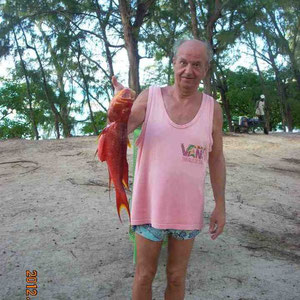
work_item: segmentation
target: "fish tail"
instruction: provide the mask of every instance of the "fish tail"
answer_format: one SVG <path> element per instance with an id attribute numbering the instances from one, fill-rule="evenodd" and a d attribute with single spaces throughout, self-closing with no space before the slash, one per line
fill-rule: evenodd
<path id="1" fill-rule="evenodd" d="M 130 221 L 130 210 L 129 205 L 126 194 L 124 189 L 121 190 L 117 189 L 116 190 L 116 194 L 117 210 L 120 221 L 122 224 L 121 215 L 120 217 L 121 211 L 122 209 L 126 209 L 127 213 L 128 213 L 129 219 Z"/>

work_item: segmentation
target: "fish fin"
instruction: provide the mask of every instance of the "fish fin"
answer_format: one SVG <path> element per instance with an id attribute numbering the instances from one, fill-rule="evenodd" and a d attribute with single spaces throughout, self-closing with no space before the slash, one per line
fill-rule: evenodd
<path id="1" fill-rule="evenodd" d="M 100 137 L 102 134 L 102 132 L 100 132 L 100 133 L 97 137 L 97 143 L 99 141 Z"/>
<path id="2" fill-rule="evenodd" d="M 111 190 L 111 183 L 112 179 L 111 181 L 111 176 L 109 172 L 109 190 Z"/>
<path id="3" fill-rule="evenodd" d="M 99 147 L 99 141 L 100 137 L 102 134 L 102 132 L 100 132 L 100 133 L 97 137 L 97 141 L 96 142 L 98 143 L 98 147 Z M 97 149 L 99 148 L 97 148 L 95 152 L 94 157 L 95 158 L 99 150 Z"/>
<path id="4" fill-rule="evenodd" d="M 98 142 L 98 146 L 97 150 L 95 154 L 95 156 L 97 152 L 98 155 L 98 159 L 103 162 L 104 161 L 106 160 L 106 156 L 105 147 L 106 136 L 105 134 L 101 134 L 101 135 Z"/>
<path id="5" fill-rule="evenodd" d="M 122 182 L 124 186 L 128 191 L 129 189 L 128 174 L 128 163 L 126 159 L 124 161 L 123 167 L 123 171 Z"/>
<path id="6" fill-rule="evenodd" d="M 109 177 L 108 189 L 109 195 L 109 200 L 111 203 L 111 176 L 109 171 L 108 169 Z"/>
<path id="7" fill-rule="evenodd" d="M 129 188 L 124 179 L 122 179 L 123 187 L 124 185 L 125 189 L 129 190 Z"/>
<path id="8" fill-rule="evenodd" d="M 131 148 L 131 144 L 129 139 L 127 139 L 127 144 L 129 148 Z"/>
<path id="9" fill-rule="evenodd" d="M 123 223 L 120 216 L 121 212 L 122 209 L 126 209 L 127 213 L 128 213 L 129 219 L 130 221 L 130 212 L 129 205 L 126 194 L 124 189 L 116 189 L 116 198 L 117 210 L 119 218 L 121 223 Z"/>

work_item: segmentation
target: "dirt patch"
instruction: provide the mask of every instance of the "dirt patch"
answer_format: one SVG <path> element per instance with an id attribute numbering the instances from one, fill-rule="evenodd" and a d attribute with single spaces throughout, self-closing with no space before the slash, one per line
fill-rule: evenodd
<path id="1" fill-rule="evenodd" d="M 288 162 L 292 164 L 300 164 L 300 159 L 288 158 L 282 158 L 282 160 Z"/>
<path id="2" fill-rule="evenodd" d="M 261 257 L 269 259 L 283 259 L 300 265 L 300 240 L 298 234 L 290 234 L 286 233 L 283 235 L 277 235 L 271 232 L 263 230 L 259 230 L 253 226 L 248 225 L 244 224 L 238 224 L 239 231 L 241 235 L 239 239 L 241 242 L 240 246 L 248 249 L 254 252 Z"/>
<path id="3" fill-rule="evenodd" d="M 114 190 L 108 191 L 108 173 L 106 165 L 97 161 L 94 155 L 98 137 L 80 137 L 60 140 L 37 141 L 9 140 L 0 143 L 0 279 L 2 283 L 1 299 L 24 299 L 26 279 L 26 270 L 38 270 L 38 299 L 89 299 L 130 300 L 134 273 L 133 246 L 128 236 L 129 224 L 125 211 L 120 224 L 117 213 Z M 210 217 L 215 205 L 209 177 L 206 177 L 205 225 L 195 242 L 188 269 L 185 300 L 228 300 L 296 300 L 300 292 L 298 280 L 300 275 L 299 260 L 299 226 L 300 196 L 299 179 L 300 135 L 280 134 L 224 134 L 224 151 L 227 164 L 226 207 L 226 225 L 222 234 L 215 241 L 211 240 L 208 232 Z M 153 299 L 162 299 L 166 285 L 166 270 L 167 248 L 162 248 L 157 274 L 153 283 Z M 132 147 L 128 151 L 131 185 L 132 181 Z"/>
<path id="4" fill-rule="evenodd" d="M 278 172 L 281 172 L 288 175 L 293 176 L 293 175 L 289 173 L 297 174 L 300 174 L 300 170 L 293 169 L 287 168 L 271 167 L 269 167 L 269 168 Z"/>

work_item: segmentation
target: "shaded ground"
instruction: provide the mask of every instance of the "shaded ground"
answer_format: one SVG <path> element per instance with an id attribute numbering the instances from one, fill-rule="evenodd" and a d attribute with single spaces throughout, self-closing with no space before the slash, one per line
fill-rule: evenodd
<path id="1" fill-rule="evenodd" d="M 112 191 L 110 201 L 107 186 L 108 179 L 106 166 L 97 162 L 93 155 L 96 147 L 96 137 L 81 137 L 62 140 L 29 141 L 25 140 L 9 140 L 0 142 L 0 255 L 0 280 L 2 288 L 0 299 L 26 299 L 26 270 L 38 270 L 38 295 L 30 299 L 56 299 L 60 300 L 75 299 L 130 299 L 134 271 L 132 245 L 128 238 L 128 221 L 123 211 L 124 225 L 119 223 Z M 205 227 L 200 235 L 196 238 L 188 271 L 186 299 L 222 300 L 226 299 L 243 300 L 288 300 L 299 299 L 300 255 L 299 247 L 300 153 L 300 136 L 295 134 L 245 135 L 225 135 L 224 143 L 227 166 L 227 222 L 224 233 L 215 241 L 211 240 L 208 233 L 209 216 L 213 208 L 212 194 L 208 175 L 206 186 Z M 163 299 L 165 279 L 166 248 L 162 248 L 158 270 L 153 286 L 153 299 Z M 132 151 L 129 149 L 129 159 L 132 160 Z"/>

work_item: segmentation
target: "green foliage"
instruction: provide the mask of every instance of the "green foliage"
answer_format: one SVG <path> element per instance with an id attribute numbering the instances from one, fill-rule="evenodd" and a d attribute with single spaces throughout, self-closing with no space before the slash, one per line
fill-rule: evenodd
<path id="1" fill-rule="evenodd" d="M 294 80 L 291 80 L 291 81 L 287 83 L 287 86 L 288 102 L 290 106 L 293 120 L 293 124 L 295 128 L 300 129 L 300 92 L 296 83 Z"/>
<path id="2" fill-rule="evenodd" d="M 145 78 L 142 87 L 143 90 L 153 85 L 163 86 L 168 84 L 168 65 L 162 63 L 162 61 L 155 61 L 154 65 L 147 66 L 144 71 L 143 77 Z M 172 73 L 169 80 L 170 80 L 171 85 L 173 83 L 174 79 L 173 73 Z"/>
<path id="3" fill-rule="evenodd" d="M 230 104 L 231 108 L 232 119 L 238 118 L 238 116 L 246 116 L 250 118 L 255 117 L 255 113 L 256 103 L 259 99 L 261 94 L 263 94 L 261 87 L 260 80 L 259 76 L 252 71 L 248 70 L 244 68 L 239 68 L 238 72 L 227 71 L 227 75 L 228 91 L 226 94 Z M 265 96 L 269 112 L 270 112 L 270 123 L 274 130 L 281 121 L 281 117 L 278 94 L 277 93 L 275 80 L 266 73 L 265 74 L 266 79 L 265 83 L 267 92 Z"/>
<path id="4" fill-rule="evenodd" d="M 5 119 L 1 121 L 0 122 L 0 139 L 19 138 L 28 138 L 32 137 L 32 132 L 29 124 L 18 121 L 8 120 L 10 119 Z"/>
<path id="5" fill-rule="evenodd" d="M 104 129 L 106 127 L 107 117 L 107 113 L 106 113 L 102 111 L 97 111 L 99 112 L 94 113 L 94 117 L 95 123 L 96 123 L 98 128 Z M 94 131 L 92 123 L 90 117 L 85 121 L 83 128 L 82 126 L 81 132 L 85 135 L 90 134 L 88 135 L 93 135 L 94 133 Z"/>
<path id="6" fill-rule="evenodd" d="M 97 101 L 105 111 L 106 100 L 112 93 L 110 79 L 111 74 L 116 72 L 107 64 L 109 53 L 114 67 L 119 63 L 115 59 L 117 53 L 124 45 L 124 34 L 117 1 L 71 0 L 29 0 L 15 1 L 7 0 L 0 8 L 0 57 L 13 56 L 16 63 L 12 75 L 13 81 L 2 80 L 0 91 L 0 110 L 1 130 L 3 138 L 17 136 L 27 137 L 32 136 L 33 119 L 38 127 L 47 135 L 53 134 L 55 122 L 59 123 L 60 130 L 71 130 L 77 123 L 75 116 L 81 114 L 88 101 Z M 281 122 L 280 99 L 273 66 L 267 71 L 260 66 L 264 78 L 259 77 L 254 71 L 243 68 L 233 71 L 228 70 L 241 54 L 240 50 L 232 56 L 228 55 L 230 48 L 237 44 L 247 44 L 250 51 L 249 32 L 259 46 L 260 56 L 257 63 L 268 58 L 268 48 L 276 54 L 275 60 L 286 95 L 295 127 L 300 128 L 300 105 L 299 86 L 295 80 L 299 71 L 299 0 L 270 0 L 244 1 L 240 0 L 222 1 L 195 1 L 199 35 L 209 39 L 213 46 L 215 60 L 211 71 L 223 81 L 231 112 L 233 118 L 242 115 L 254 117 L 255 104 L 262 92 L 262 80 L 265 87 L 271 122 L 274 126 Z M 151 7 L 139 32 L 138 39 L 140 55 L 154 58 L 154 64 L 143 71 L 143 89 L 153 85 L 173 84 L 172 53 L 174 42 L 183 37 L 191 35 L 191 17 L 189 0 L 156 0 Z M 137 6 L 144 1 L 128 1 L 129 12 L 133 27 L 135 25 Z M 106 112 L 95 112 L 95 117 L 98 127 L 106 127 Z M 82 126 L 82 134 L 92 134 L 94 130 L 90 118 Z M 208 36 L 208 25 L 215 16 L 217 21 L 212 28 L 211 40 Z M 29 97 L 25 77 L 26 73 L 31 97 Z M 56 119 L 54 113 L 55 108 L 62 117 Z M 220 13 L 214 16 L 218 9 L 218 2 L 222 6 Z M 41 64 L 45 74 L 45 84 L 41 71 Z M 218 69 L 217 64 L 224 70 L 224 74 Z M 41 61 L 40 65 L 37 58 L 38 54 Z M 128 72 L 121 68 L 121 72 Z"/>
<path id="7" fill-rule="evenodd" d="M 240 68 L 237 72 L 227 71 L 227 77 L 228 91 L 226 95 L 230 102 L 231 110 L 232 115 L 237 116 L 247 116 L 251 117 L 255 115 L 255 104 L 259 97 L 262 93 L 260 86 L 260 81 L 258 75 L 251 71 L 244 68 Z"/>

